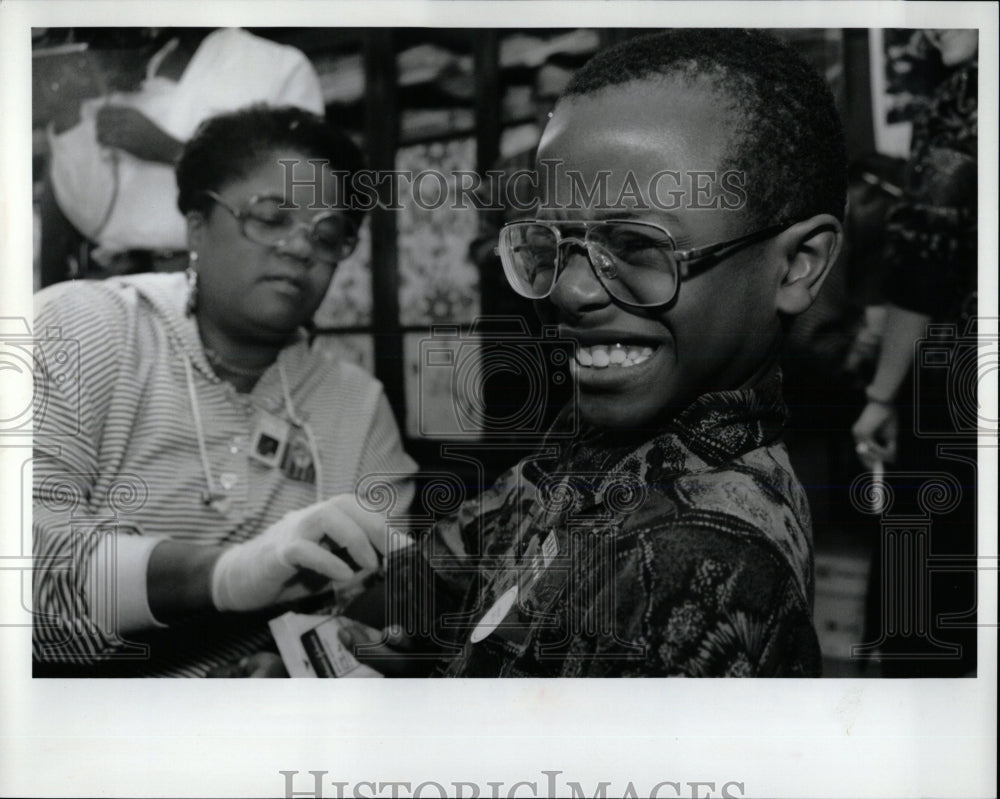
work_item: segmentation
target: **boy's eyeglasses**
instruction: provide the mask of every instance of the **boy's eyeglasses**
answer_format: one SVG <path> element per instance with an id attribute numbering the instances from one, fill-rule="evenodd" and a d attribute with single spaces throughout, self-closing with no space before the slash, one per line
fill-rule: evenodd
<path id="1" fill-rule="evenodd" d="M 610 219 L 605 221 L 533 221 L 509 223 L 501 229 L 497 248 L 508 282 L 517 293 L 529 299 L 542 299 L 550 295 L 565 264 L 561 254 L 564 246 L 574 244 L 585 249 L 593 272 L 608 294 L 624 305 L 639 308 L 650 308 L 669 305 L 675 299 L 682 278 L 682 266 L 768 238 L 787 228 L 791 223 L 773 225 L 737 238 L 687 250 L 677 250 L 674 240 L 667 230 L 652 222 Z M 582 230 L 583 237 L 565 234 Z"/>
<path id="2" fill-rule="evenodd" d="M 282 202 L 280 198 L 258 195 L 252 196 L 243 208 L 236 208 L 214 191 L 205 191 L 206 195 L 229 212 L 237 220 L 241 234 L 252 242 L 271 247 L 283 246 L 293 236 L 300 227 L 305 226 L 314 258 L 324 263 L 335 264 L 349 256 L 357 245 L 357 233 L 355 225 L 339 211 L 330 210 L 316 214 L 309 222 L 298 220 L 290 210 L 281 208 Z"/>

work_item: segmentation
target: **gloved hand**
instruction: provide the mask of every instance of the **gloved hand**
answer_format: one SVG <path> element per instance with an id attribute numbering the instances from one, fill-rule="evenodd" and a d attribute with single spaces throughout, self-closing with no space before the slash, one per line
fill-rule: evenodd
<path id="1" fill-rule="evenodd" d="M 385 521 L 383 516 L 361 509 L 353 495 L 344 494 L 287 514 L 255 539 L 227 548 L 217 560 L 212 573 L 211 586 L 213 604 L 219 611 L 249 611 L 300 598 L 335 588 L 350 586 L 376 570 L 380 564 L 372 542 L 381 542 L 385 537 Z M 362 570 L 356 573 L 342 560 L 320 544 L 325 539 L 346 550 Z M 314 580 L 308 583 L 300 578 L 315 573 L 332 581 L 316 587 Z"/>

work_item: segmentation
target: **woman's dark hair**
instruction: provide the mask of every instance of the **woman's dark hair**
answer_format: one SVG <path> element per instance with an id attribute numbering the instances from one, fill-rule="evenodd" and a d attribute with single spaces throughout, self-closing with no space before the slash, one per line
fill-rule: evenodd
<path id="1" fill-rule="evenodd" d="M 327 161 L 331 169 L 348 173 L 347 180 L 338 180 L 336 185 L 344 187 L 347 197 L 336 199 L 347 208 L 347 215 L 359 224 L 364 214 L 363 205 L 356 200 L 351 177 L 365 166 L 361 150 L 343 132 L 328 123 L 321 117 L 297 107 L 271 107 L 255 105 L 212 117 L 201 123 L 185 147 L 176 165 L 178 192 L 177 206 L 183 215 L 193 210 L 207 213 L 212 204 L 205 191 L 218 191 L 227 184 L 246 177 L 268 157 L 280 150 L 293 150 L 309 157 Z M 296 174 L 296 180 L 303 180 L 302 174 Z"/>

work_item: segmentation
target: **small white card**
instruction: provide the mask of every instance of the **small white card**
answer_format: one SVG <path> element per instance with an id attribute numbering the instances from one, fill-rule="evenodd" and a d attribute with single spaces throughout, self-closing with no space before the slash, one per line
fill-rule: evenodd
<path id="1" fill-rule="evenodd" d="M 269 621 L 269 626 L 289 675 L 295 677 L 382 677 L 380 673 L 358 662 L 340 641 L 337 634 L 340 628 L 340 619 L 334 616 L 301 614 L 293 612 L 288 612 Z"/>

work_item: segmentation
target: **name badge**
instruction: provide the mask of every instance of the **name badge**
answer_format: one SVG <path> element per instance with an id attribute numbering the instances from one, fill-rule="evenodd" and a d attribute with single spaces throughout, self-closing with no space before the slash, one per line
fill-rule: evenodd
<path id="1" fill-rule="evenodd" d="M 291 433 L 291 427 L 289 422 L 263 410 L 257 410 L 255 427 L 251 439 L 250 457 L 272 468 L 282 463 Z"/>

